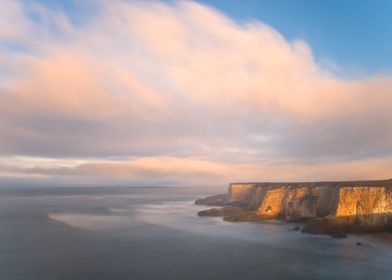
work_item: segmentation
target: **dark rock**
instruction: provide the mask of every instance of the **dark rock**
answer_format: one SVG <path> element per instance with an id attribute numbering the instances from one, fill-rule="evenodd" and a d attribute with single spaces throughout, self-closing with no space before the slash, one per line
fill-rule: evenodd
<path id="1" fill-rule="evenodd" d="M 255 211 L 246 211 L 242 210 L 244 211 L 240 211 L 237 213 L 233 213 L 229 215 L 225 215 L 224 218 L 225 221 L 229 221 L 233 222 L 240 221 L 258 221 L 263 220 L 265 219 L 261 216 Z"/>
<path id="2" fill-rule="evenodd" d="M 205 210 L 198 212 L 198 216 L 221 216 L 234 215 L 244 211 L 243 210 L 242 208 L 234 207 L 224 207 L 220 208 L 214 208 Z"/>

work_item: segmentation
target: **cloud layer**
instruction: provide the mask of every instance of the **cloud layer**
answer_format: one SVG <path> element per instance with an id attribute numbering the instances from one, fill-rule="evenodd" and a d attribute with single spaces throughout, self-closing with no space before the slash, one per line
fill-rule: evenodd
<path id="1" fill-rule="evenodd" d="M 129 183 L 208 184 L 238 180 L 311 180 L 391 177 L 392 151 L 392 77 L 374 76 L 360 80 L 339 78 L 316 62 L 308 45 L 301 40 L 288 41 L 274 29 L 260 22 L 236 23 L 217 11 L 192 1 L 165 2 L 143 1 L 93 1 L 90 13 L 83 14 L 83 21 L 77 23 L 64 11 L 41 6 L 37 3 L 6 0 L 0 13 L 0 169 L 2 178 L 48 178 L 75 181 L 101 181 Z"/>

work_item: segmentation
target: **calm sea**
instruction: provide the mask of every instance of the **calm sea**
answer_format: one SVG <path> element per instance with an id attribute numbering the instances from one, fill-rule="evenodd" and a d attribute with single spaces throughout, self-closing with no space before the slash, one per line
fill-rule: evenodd
<path id="1" fill-rule="evenodd" d="M 352 236 L 347 239 L 335 239 L 325 236 L 313 236 L 290 231 L 294 224 L 266 223 L 228 223 L 219 218 L 198 217 L 196 212 L 207 207 L 193 205 L 194 199 L 208 195 L 225 192 L 226 188 L 123 188 L 115 187 L 25 188 L 0 188 L 0 280 L 99 280 L 130 279 L 134 280 L 153 279 L 226 279 L 312 279 L 356 279 L 392 279 L 392 244 L 365 236 Z M 361 242 L 364 246 L 357 246 L 355 242 Z"/>

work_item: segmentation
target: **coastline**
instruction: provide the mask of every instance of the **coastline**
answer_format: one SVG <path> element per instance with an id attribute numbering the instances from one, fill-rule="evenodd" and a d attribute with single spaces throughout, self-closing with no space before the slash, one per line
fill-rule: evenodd
<path id="1" fill-rule="evenodd" d="M 392 180 L 377 180 L 373 181 L 316 182 L 294 182 L 272 183 L 268 182 L 258 183 L 231 183 L 226 194 L 216 195 L 196 200 L 195 204 L 217 207 L 198 212 L 198 216 L 221 216 L 225 221 L 244 221 L 282 220 L 286 222 L 297 222 L 305 224 L 300 230 L 305 233 L 316 234 L 326 234 L 336 237 L 344 237 L 351 233 L 370 233 L 375 234 L 392 232 Z M 391 236 L 387 235 L 382 239 L 392 240 Z"/>

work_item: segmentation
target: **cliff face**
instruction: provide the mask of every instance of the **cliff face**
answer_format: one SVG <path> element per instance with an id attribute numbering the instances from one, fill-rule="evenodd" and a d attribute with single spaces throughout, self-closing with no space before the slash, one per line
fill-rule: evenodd
<path id="1" fill-rule="evenodd" d="M 379 181 L 337 182 L 297 183 L 237 183 L 231 184 L 227 195 L 214 196 L 203 200 L 197 200 L 196 204 L 227 206 L 223 208 L 216 208 L 199 212 L 200 216 L 224 216 L 225 220 L 234 221 L 276 219 L 280 219 L 290 222 L 306 222 L 303 231 L 313 233 L 345 234 L 351 232 L 365 232 L 388 231 L 392 230 L 392 180 Z"/>

